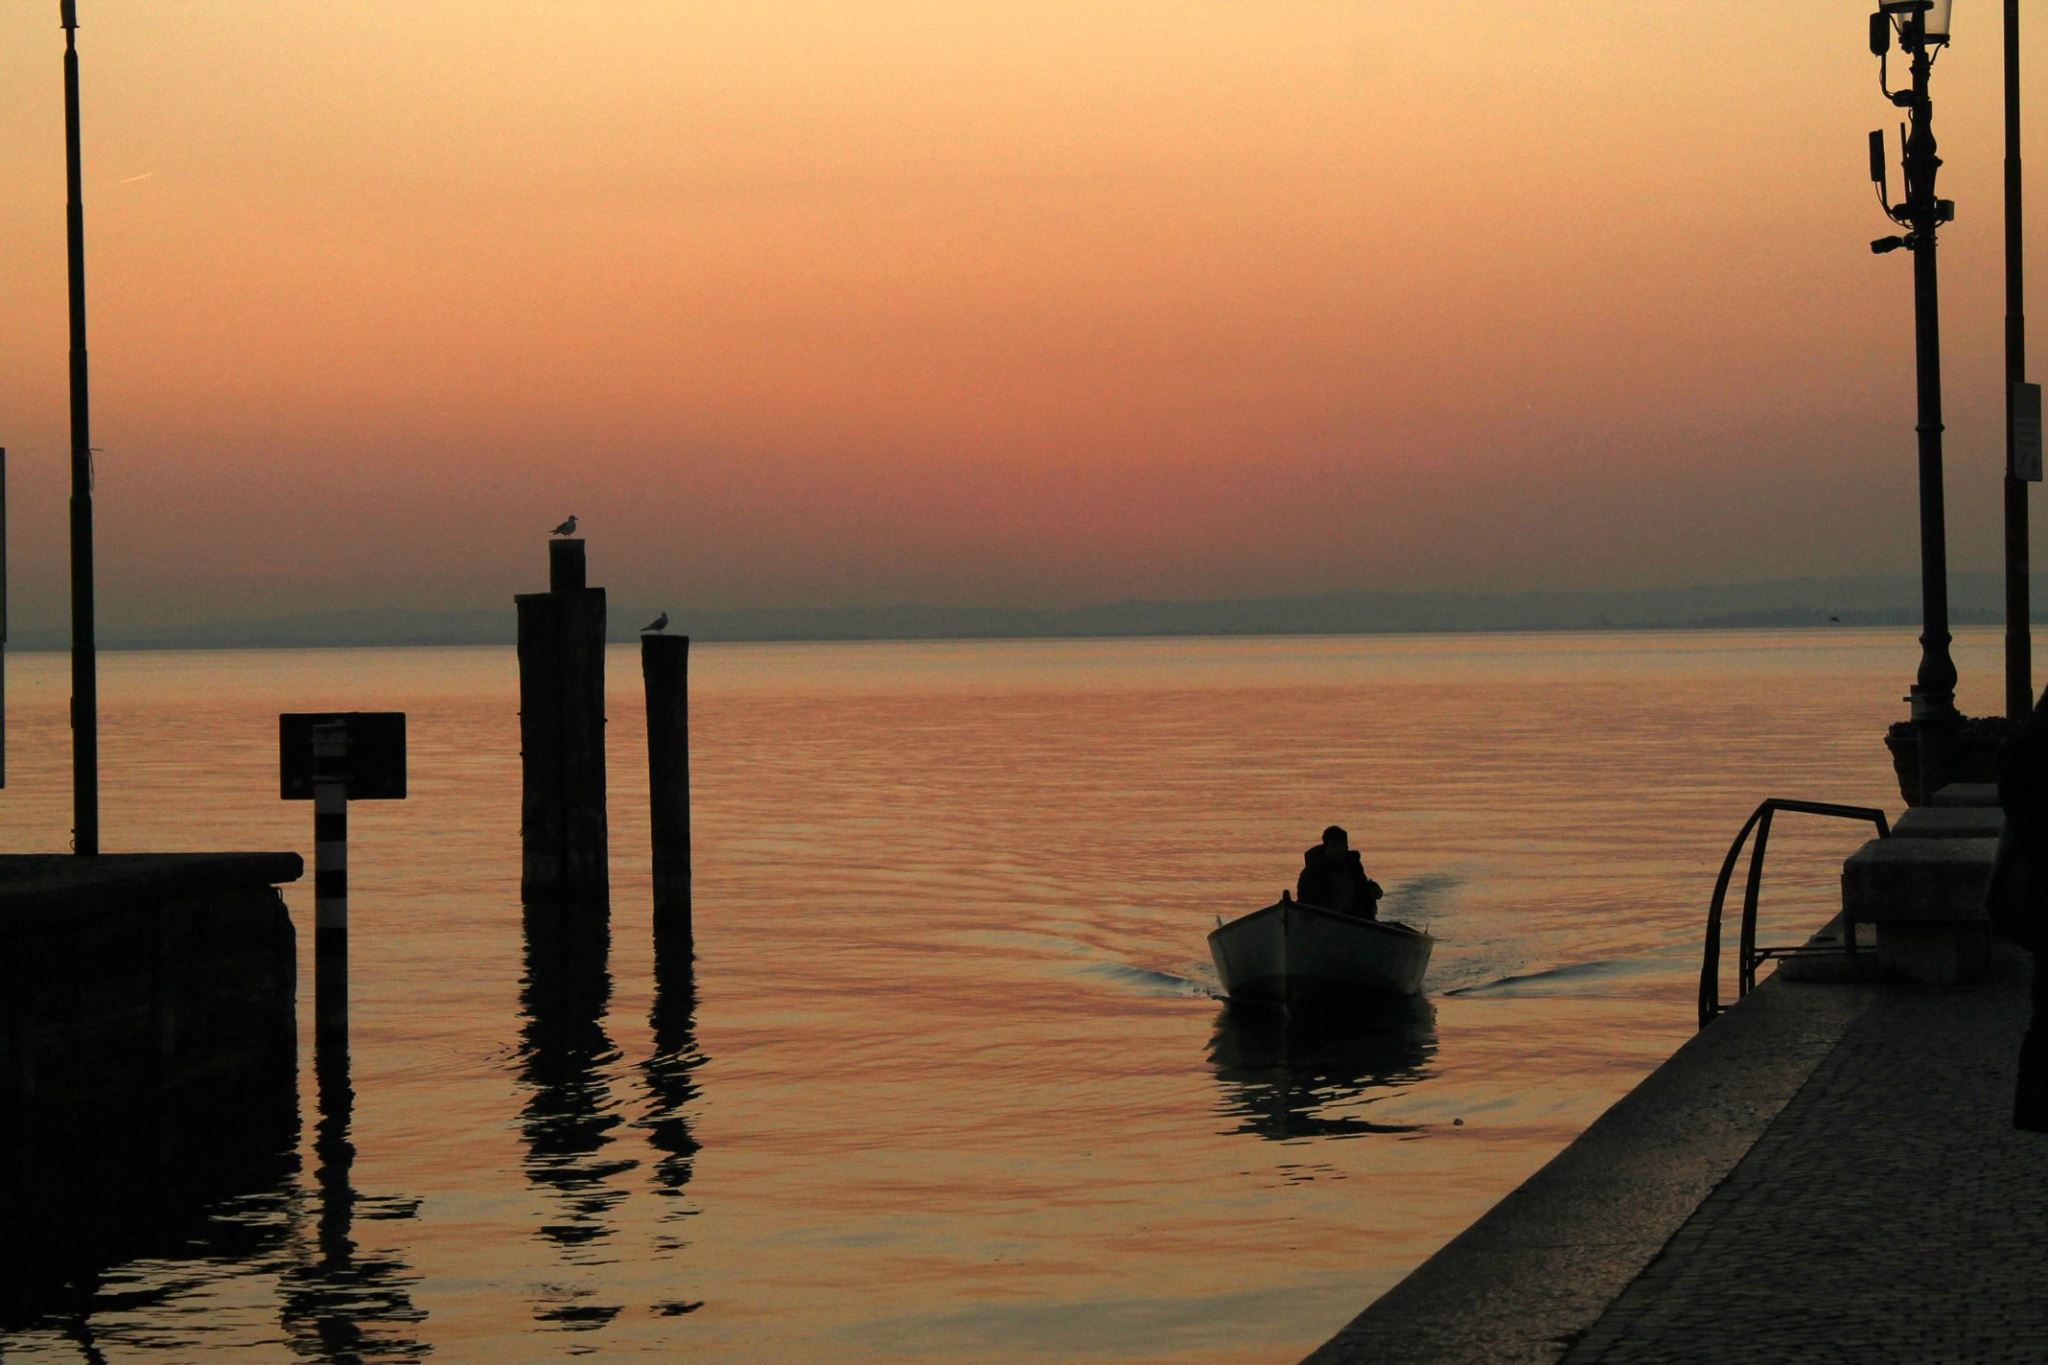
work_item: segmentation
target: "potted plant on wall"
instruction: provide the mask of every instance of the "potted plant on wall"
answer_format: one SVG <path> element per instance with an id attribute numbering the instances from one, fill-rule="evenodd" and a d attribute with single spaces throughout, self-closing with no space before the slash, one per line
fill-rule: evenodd
<path id="1" fill-rule="evenodd" d="M 1995 783 L 1998 749 L 2017 724 L 2004 716 L 1962 717 L 1949 748 L 1947 771 L 1938 775 L 1932 789 L 1951 783 Z M 1911 720 L 1891 724 L 1885 738 L 1903 798 L 1909 807 L 1920 804 L 1920 730 Z"/>

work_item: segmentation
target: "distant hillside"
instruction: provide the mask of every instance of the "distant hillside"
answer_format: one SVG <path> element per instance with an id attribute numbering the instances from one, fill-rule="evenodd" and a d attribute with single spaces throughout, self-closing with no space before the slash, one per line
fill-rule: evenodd
<path id="1" fill-rule="evenodd" d="M 1399 633 L 1658 628 L 1728 628 L 1842 625 L 1916 625 L 1920 616 L 1917 578 L 1895 575 L 1830 580 L 1810 579 L 1664 590 L 1495 594 L 1356 592 L 1230 600 L 1128 601 L 1046 610 L 905 604 L 879 607 L 759 608 L 693 611 L 676 604 L 612 605 L 611 638 L 628 641 L 639 624 L 667 608 L 679 629 L 701 640 L 820 640 Z M 505 609 L 449 611 L 360 610 L 158 627 L 102 629 L 101 646 L 128 649 L 512 644 L 517 624 L 509 602 Z M 1993 574 L 1958 574 L 1951 579 L 1951 617 L 1958 625 L 2002 622 L 2002 580 Z M 17 649 L 63 648 L 68 640 L 60 630 L 20 631 Z M 2036 579 L 2033 600 L 2044 603 L 2046 582 Z"/>

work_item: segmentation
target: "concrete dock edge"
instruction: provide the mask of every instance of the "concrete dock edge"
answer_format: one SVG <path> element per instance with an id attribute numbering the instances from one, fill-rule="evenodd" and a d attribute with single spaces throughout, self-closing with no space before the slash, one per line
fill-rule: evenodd
<path id="1" fill-rule="evenodd" d="M 1772 979 L 1699 1033 L 1558 1155 L 1308 1357 L 1311 1362 L 1555 1361 L 1598 1319 L 1737 1165 L 1877 996 L 1877 988 L 1863 984 L 1796 985 Z"/>

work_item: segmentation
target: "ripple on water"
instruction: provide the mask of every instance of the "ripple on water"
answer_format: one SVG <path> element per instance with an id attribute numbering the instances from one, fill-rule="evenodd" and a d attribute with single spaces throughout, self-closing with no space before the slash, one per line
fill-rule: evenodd
<path id="1" fill-rule="evenodd" d="M 416 798 L 359 812 L 349 1066 L 320 1068 L 307 1018 L 288 1136 L 229 1187 L 137 1219 L 149 1236 L 92 1238 L 86 1254 L 0 1285 L 0 1350 L 11 1359 L 255 1352 L 489 1360 L 595 1356 L 1245 1359 L 1305 1351 L 1527 1175 L 1690 1033 L 1704 899 L 1729 837 L 1764 794 L 1891 804 L 1881 747 L 1906 631 L 697 647 L 692 661 L 696 971 L 656 973 L 649 929 L 642 708 L 631 649 L 609 656 L 614 883 L 608 942 L 592 961 L 533 949 L 518 909 L 517 697 L 505 649 L 102 656 L 106 826 L 129 847 L 191 846 L 198 830 L 310 853 L 306 810 L 275 800 L 276 712 L 376 704 L 408 711 Z M 1239 1018 L 1213 1000 L 1206 931 L 1291 889 L 1302 849 L 1332 820 L 1349 827 L 1395 918 L 1427 923 L 1438 939 L 1429 1015 L 1357 1032 Z M 70 817 L 62 655 L 10 657 L 9 822 L 21 846 L 62 847 Z M 1790 825 L 1774 833 L 1764 938 L 1795 939 L 1820 920 L 1850 835 Z M 1997 678 L 1997 632 L 1959 633 L 1964 679 Z"/>

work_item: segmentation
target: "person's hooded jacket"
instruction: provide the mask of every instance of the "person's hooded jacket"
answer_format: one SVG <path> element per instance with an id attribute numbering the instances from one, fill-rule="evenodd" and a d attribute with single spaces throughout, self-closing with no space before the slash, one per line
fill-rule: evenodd
<path id="1" fill-rule="evenodd" d="M 1297 880 L 1296 896 L 1299 901 L 1324 908 L 1341 910 L 1369 919 L 1376 919 L 1378 902 L 1383 894 L 1382 888 L 1365 874 L 1360 856 L 1356 850 L 1346 850 L 1341 859 L 1333 859 L 1323 844 L 1319 843 L 1305 850 L 1303 868 Z"/>

